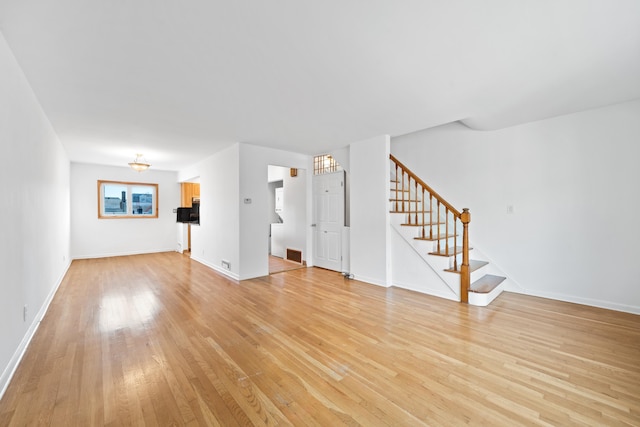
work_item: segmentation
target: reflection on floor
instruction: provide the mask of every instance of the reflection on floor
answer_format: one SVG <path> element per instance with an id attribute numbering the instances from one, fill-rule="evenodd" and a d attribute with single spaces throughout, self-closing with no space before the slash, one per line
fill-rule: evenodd
<path id="1" fill-rule="evenodd" d="M 269 274 L 279 273 L 281 272 L 293 270 L 302 268 L 306 268 L 306 265 L 301 264 L 296 262 L 290 261 L 283 258 L 273 256 L 269 255 Z"/>

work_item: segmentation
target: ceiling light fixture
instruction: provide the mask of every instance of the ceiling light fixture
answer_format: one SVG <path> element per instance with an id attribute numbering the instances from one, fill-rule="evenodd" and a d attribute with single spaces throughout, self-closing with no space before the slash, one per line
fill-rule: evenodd
<path id="1" fill-rule="evenodd" d="M 146 160 L 147 159 L 142 158 L 142 154 L 136 154 L 136 159 L 132 162 L 128 163 L 130 167 L 134 170 L 138 172 L 142 172 L 146 170 L 151 166 Z"/>

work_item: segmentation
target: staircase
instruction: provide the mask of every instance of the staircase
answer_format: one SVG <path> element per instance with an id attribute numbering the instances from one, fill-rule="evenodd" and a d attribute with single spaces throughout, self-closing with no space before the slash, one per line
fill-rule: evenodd
<path id="1" fill-rule="evenodd" d="M 479 306 L 486 306 L 502 292 L 506 277 L 492 274 L 490 262 L 479 257 L 470 260 L 469 232 L 468 228 L 471 217 L 468 209 L 458 210 L 450 204 L 391 154 L 391 184 L 390 207 L 392 228 L 411 246 L 425 263 L 429 265 L 446 286 L 457 296 L 459 301 Z"/>

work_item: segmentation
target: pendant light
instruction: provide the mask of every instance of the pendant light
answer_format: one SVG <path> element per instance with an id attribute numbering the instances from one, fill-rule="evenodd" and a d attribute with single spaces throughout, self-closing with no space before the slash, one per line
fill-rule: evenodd
<path id="1" fill-rule="evenodd" d="M 145 171 L 151 166 L 142 156 L 142 154 L 136 154 L 136 159 L 132 162 L 128 163 L 131 168 L 139 173 Z"/>

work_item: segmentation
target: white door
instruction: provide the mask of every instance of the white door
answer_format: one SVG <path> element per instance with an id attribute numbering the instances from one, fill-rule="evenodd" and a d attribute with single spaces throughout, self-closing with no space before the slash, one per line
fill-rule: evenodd
<path id="1" fill-rule="evenodd" d="M 313 176 L 313 205 L 314 231 L 313 235 L 314 241 L 313 262 L 315 266 L 341 272 L 342 260 L 342 252 L 341 235 L 344 224 L 345 213 L 344 208 L 345 199 L 344 172 L 340 171 L 328 174 L 318 175 Z"/>

